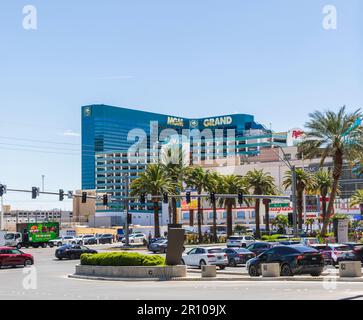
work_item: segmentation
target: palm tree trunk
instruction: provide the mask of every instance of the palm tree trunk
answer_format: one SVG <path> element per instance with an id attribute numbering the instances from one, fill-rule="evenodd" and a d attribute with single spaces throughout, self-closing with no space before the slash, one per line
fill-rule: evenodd
<path id="1" fill-rule="evenodd" d="M 269 212 L 269 202 L 266 201 L 265 204 L 265 219 L 266 231 L 269 232 L 270 230 Z"/>
<path id="2" fill-rule="evenodd" d="M 233 228 L 232 223 L 233 225 L 232 216 L 232 204 L 231 204 L 229 199 L 228 198 L 227 207 L 227 225 L 227 237 L 232 236 L 233 232 Z"/>
<path id="3" fill-rule="evenodd" d="M 194 210 L 190 209 L 189 212 L 189 225 L 192 227 L 194 227 Z"/>
<path id="4" fill-rule="evenodd" d="M 332 189 L 330 193 L 330 198 L 327 213 L 328 218 L 332 217 L 331 216 L 334 212 L 334 205 L 335 199 L 338 189 L 339 184 L 339 180 L 341 176 L 343 167 L 343 155 L 342 151 L 338 150 L 337 151 L 334 156 L 333 167 L 333 182 Z M 326 234 L 328 224 L 326 221 L 323 225 L 321 233 L 322 236 L 325 236 Z"/>
<path id="5" fill-rule="evenodd" d="M 177 208 L 176 198 L 173 197 L 172 200 L 172 220 L 174 224 L 177 224 L 178 223 Z"/>
<path id="6" fill-rule="evenodd" d="M 214 242 L 218 242 L 217 235 L 217 229 L 216 231 L 217 223 L 217 214 L 216 205 L 215 201 L 212 205 L 213 209 L 213 240 Z"/>
<path id="7" fill-rule="evenodd" d="M 260 199 L 256 199 L 255 202 L 255 215 L 256 233 L 256 238 L 260 238 Z"/>
<path id="8" fill-rule="evenodd" d="M 303 196 L 304 190 L 298 190 L 297 193 L 297 202 L 298 220 L 298 229 L 301 230 L 303 229 Z"/>
<path id="9" fill-rule="evenodd" d="M 327 213 L 327 206 L 326 195 L 322 195 L 322 213 L 323 227 L 321 233 L 321 235 L 325 236 L 327 228 L 329 221 L 329 217 Z M 325 225 L 325 230 L 323 235 L 323 233 L 324 227 Z"/>
<path id="10" fill-rule="evenodd" d="M 154 202 L 154 233 L 156 238 L 160 237 L 160 231 L 159 214 L 159 204 L 158 202 Z"/>
<path id="11" fill-rule="evenodd" d="M 202 227 L 201 229 L 202 223 L 201 219 L 202 215 L 201 203 L 201 199 L 202 198 L 198 197 L 198 228 L 198 233 L 199 243 L 202 243 L 203 239 L 202 234 Z M 199 192 L 198 195 L 200 195 Z"/>

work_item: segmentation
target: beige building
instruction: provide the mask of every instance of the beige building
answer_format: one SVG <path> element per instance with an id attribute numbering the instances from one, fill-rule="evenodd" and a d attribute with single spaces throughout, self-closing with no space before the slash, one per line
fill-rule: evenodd
<path id="1" fill-rule="evenodd" d="M 81 197 L 83 192 L 87 192 L 87 195 L 95 198 L 96 194 L 95 190 L 77 190 L 77 191 L 73 194 L 78 196 L 77 197 L 73 197 L 73 218 L 75 223 L 87 223 L 91 220 L 94 219 L 96 210 L 96 201 L 97 200 L 88 198 L 86 203 L 82 203 L 82 197 Z"/>

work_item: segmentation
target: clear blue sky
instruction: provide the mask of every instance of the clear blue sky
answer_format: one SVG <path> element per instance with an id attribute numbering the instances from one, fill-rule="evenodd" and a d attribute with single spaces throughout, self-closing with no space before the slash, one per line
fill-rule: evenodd
<path id="1" fill-rule="evenodd" d="M 308 117 L 308 113 L 317 109 L 335 109 L 345 104 L 351 110 L 363 106 L 363 1 L 359 0 L 179 0 L 114 0 L 102 1 L 76 0 L 2 0 L 0 7 L 0 181 L 11 187 L 29 188 L 33 185 L 40 186 L 42 173 L 46 176 L 46 189 L 51 190 L 80 188 L 80 107 L 85 104 L 102 103 L 188 117 L 203 117 L 236 112 L 254 114 L 257 121 L 278 131 L 303 126 Z M 29 200 L 30 196 L 8 194 L 5 200 L 15 208 L 70 208 L 70 202 L 60 203 L 45 197 L 36 202 Z M 29 4 L 36 6 L 38 13 L 38 31 L 26 31 L 22 28 L 23 6 Z M 322 8 L 328 4 L 336 5 L 338 15 L 337 30 L 324 31 Z M 32 140 L 52 141 L 53 145 Z"/>

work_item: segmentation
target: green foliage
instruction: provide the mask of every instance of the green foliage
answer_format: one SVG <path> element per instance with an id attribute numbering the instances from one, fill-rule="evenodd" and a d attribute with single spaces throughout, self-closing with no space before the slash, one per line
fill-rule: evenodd
<path id="1" fill-rule="evenodd" d="M 363 204 L 363 189 L 359 190 L 357 190 L 353 195 L 351 199 L 350 205 L 352 206 L 350 207 L 356 206 L 362 204 Z"/>
<path id="2" fill-rule="evenodd" d="M 109 266 L 160 266 L 165 265 L 165 258 L 158 255 L 146 255 L 138 253 L 130 252 L 112 252 L 110 253 L 86 254 L 82 254 L 81 259 L 81 265 Z"/>

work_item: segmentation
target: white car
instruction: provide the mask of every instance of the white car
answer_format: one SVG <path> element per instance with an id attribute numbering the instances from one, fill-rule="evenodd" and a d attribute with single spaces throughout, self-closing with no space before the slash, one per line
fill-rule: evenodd
<path id="1" fill-rule="evenodd" d="M 243 235 L 241 236 L 230 236 L 227 241 L 227 244 L 226 244 L 228 248 L 233 247 L 242 247 L 244 248 L 248 246 L 256 241 L 254 237 L 249 235 Z"/>
<path id="2" fill-rule="evenodd" d="M 217 265 L 220 269 L 224 269 L 228 264 L 228 259 L 227 254 L 223 252 L 222 248 L 218 247 L 196 247 L 187 252 L 182 255 L 182 259 L 181 263 L 188 266 L 197 266 L 201 268 L 204 265 Z"/>
<path id="3" fill-rule="evenodd" d="M 52 245 L 58 246 L 59 247 L 66 244 L 76 244 L 77 242 L 76 238 L 72 236 L 65 236 L 63 237 L 59 237 L 55 239 L 49 241 L 48 243 Z"/>
<path id="4" fill-rule="evenodd" d="M 91 234 L 86 234 L 84 235 L 79 235 L 76 239 L 77 244 L 83 245 L 90 244 L 96 244 L 97 242 L 97 240 L 95 236 Z"/>
<path id="5" fill-rule="evenodd" d="M 129 243 L 132 244 L 142 244 L 147 243 L 147 236 L 145 234 L 141 233 L 137 233 L 133 234 L 130 234 L 129 237 Z M 126 239 L 124 237 L 122 240 L 122 243 L 125 243 L 126 241 Z"/>

